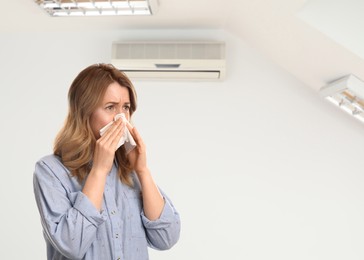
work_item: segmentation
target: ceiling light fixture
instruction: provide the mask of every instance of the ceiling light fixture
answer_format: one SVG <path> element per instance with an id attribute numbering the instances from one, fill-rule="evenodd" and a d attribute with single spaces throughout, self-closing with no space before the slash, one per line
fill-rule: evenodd
<path id="1" fill-rule="evenodd" d="M 126 15 L 152 15 L 156 13 L 158 6 L 158 0 L 120 0 L 116 1 L 112 0 L 35 0 L 35 2 L 51 16 L 103 16 Z"/>
<path id="2" fill-rule="evenodd" d="M 321 88 L 319 93 L 323 96 L 328 100 L 359 120 L 364 123 L 364 82 L 355 76 L 351 74 L 344 77 L 336 80 Z"/>

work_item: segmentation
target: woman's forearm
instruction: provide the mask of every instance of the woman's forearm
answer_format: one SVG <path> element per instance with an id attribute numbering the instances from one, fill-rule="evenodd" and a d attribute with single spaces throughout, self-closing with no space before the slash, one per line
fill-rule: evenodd
<path id="1" fill-rule="evenodd" d="M 106 181 L 106 174 L 98 171 L 96 170 L 91 170 L 87 178 L 84 186 L 82 190 L 82 191 L 89 199 L 98 210 L 101 211 L 103 198 L 104 189 Z"/>
<path id="2" fill-rule="evenodd" d="M 143 201 L 144 215 L 150 220 L 155 220 L 159 218 L 163 210 L 164 204 L 165 203 L 163 197 L 154 181 L 154 180 L 149 170 L 145 170 L 145 171 L 137 173 L 139 181 L 140 181 Z"/>

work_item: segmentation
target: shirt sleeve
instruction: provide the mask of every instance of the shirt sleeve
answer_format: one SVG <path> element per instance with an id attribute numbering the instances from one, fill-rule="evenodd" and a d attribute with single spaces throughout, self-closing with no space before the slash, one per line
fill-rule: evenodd
<path id="1" fill-rule="evenodd" d="M 174 207 L 170 199 L 160 190 L 165 200 L 165 204 L 160 217 L 156 220 L 152 221 L 147 218 L 143 212 L 141 213 L 142 221 L 146 231 L 146 233 L 150 247 L 160 250 L 165 250 L 169 249 L 176 244 L 179 238 L 181 225 L 180 222 L 180 218 L 179 214 Z"/>
<path id="2" fill-rule="evenodd" d="M 82 259 L 85 254 L 93 242 L 96 238 L 96 232 L 98 227 L 106 220 L 106 216 L 98 211 L 87 197 L 81 191 L 77 192 L 69 192 L 57 174 L 63 173 L 69 179 L 68 173 L 59 166 L 50 164 L 51 166 L 44 161 L 40 161 L 36 164 L 33 181 L 34 192 L 42 223 L 45 235 L 47 239 L 55 249 L 68 258 L 75 259 Z"/>

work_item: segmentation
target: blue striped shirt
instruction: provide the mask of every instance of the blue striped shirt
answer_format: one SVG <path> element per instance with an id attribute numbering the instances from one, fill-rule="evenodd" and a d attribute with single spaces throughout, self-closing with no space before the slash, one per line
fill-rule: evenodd
<path id="1" fill-rule="evenodd" d="M 140 184 L 135 174 L 133 174 L 134 186 L 133 188 L 123 184 L 119 178 L 115 163 L 107 177 L 104 193 L 103 203 L 101 212 L 96 209 L 88 198 L 82 192 L 82 185 L 70 173 L 57 156 L 50 155 L 43 158 L 36 163 L 34 175 L 34 192 L 41 219 L 42 226 L 47 248 L 47 259 L 58 260 L 73 259 L 96 260 L 148 260 L 148 246 L 160 250 L 165 250 L 170 248 L 178 241 L 180 232 L 180 217 L 169 198 L 161 191 L 165 201 L 162 213 L 159 219 L 151 221 L 143 213 Z"/>

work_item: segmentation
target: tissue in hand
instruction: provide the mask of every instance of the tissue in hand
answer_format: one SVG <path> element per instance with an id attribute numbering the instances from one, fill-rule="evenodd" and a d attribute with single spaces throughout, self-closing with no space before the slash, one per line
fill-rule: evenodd
<path id="1" fill-rule="evenodd" d="M 129 130 L 126 126 L 126 124 L 129 124 L 131 127 L 131 125 L 126 118 L 124 113 L 120 113 L 122 114 L 118 114 L 114 117 L 114 121 L 112 121 L 102 128 L 99 132 L 101 137 L 105 132 L 114 122 L 115 121 L 120 118 L 122 119 L 124 124 L 125 124 L 124 131 L 124 133 L 121 138 L 118 144 L 117 149 L 124 144 L 125 144 L 126 153 L 128 153 L 136 147 L 136 145 L 135 141 L 132 136 Z"/>

